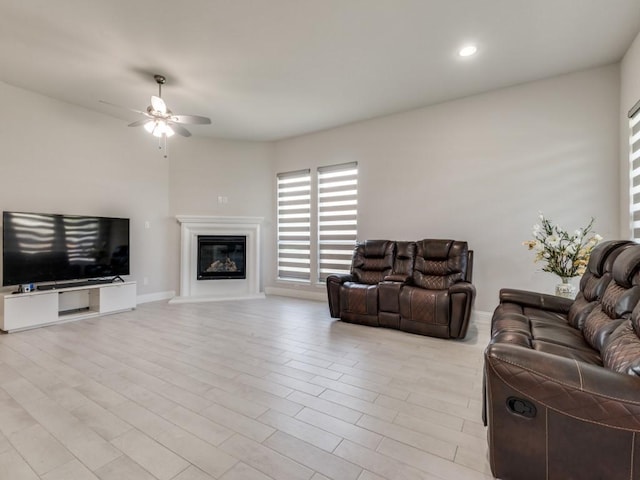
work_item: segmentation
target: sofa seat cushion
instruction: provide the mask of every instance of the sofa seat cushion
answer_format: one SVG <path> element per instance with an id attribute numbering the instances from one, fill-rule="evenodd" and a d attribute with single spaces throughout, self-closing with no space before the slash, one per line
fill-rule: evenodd
<path id="1" fill-rule="evenodd" d="M 520 305 L 512 303 L 503 303 L 498 306 L 495 311 L 493 317 L 495 322 L 504 318 L 511 318 L 515 316 L 522 317 L 531 320 L 556 324 L 568 325 L 567 318 L 565 314 L 558 312 L 529 307 L 524 307 Z"/>
<path id="2" fill-rule="evenodd" d="M 532 324 L 532 338 L 537 341 L 541 341 L 554 344 L 576 349 L 588 350 L 589 351 L 593 350 L 589 344 L 585 340 L 582 332 L 567 325 L 554 325 L 546 323 L 541 323 L 537 324 Z"/>
<path id="3" fill-rule="evenodd" d="M 492 324 L 492 343 L 513 343 L 530 348 L 539 349 L 550 353 L 559 352 L 566 349 L 582 352 L 579 356 L 591 359 L 592 363 L 601 364 L 600 357 L 585 340 L 581 331 L 576 329 L 565 323 L 550 318 L 538 319 L 532 319 L 522 314 L 512 314 L 494 317 Z M 569 358 L 577 358 L 577 355 L 569 355 Z M 551 344 L 555 347 L 546 347 Z"/>
<path id="4" fill-rule="evenodd" d="M 449 324 L 449 294 L 447 290 L 426 290 L 422 288 L 410 287 L 404 287 L 400 293 L 400 312 L 402 317 L 410 318 L 415 321 L 444 325 Z"/>
<path id="5" fill-rule="evenodd" d="M 591 349 L 581 348 L 575 348 L 565 345 L 560 345 L 556 343 L 552 343 L 538 340 L 534 340 L 531 347 L 535 350 L 548 353 L 567 358 L 599 366 L 602 366 L 603 362 L 601 357 L 598 353 Z"/>
<path id="6" fill-rule="evenodd" d="M 377 313 L 378 315 L 378 285 L 370 285 L 352 282 L 346 282 L 341 287 L 340 299 L 341 303 L 341 318 L 346 321 L 365 324 L 374 326 L 378 326 Z"/>
<path id="7" fill-rule="evenodd" d="M 531 328 L 529 320 L 524 314 L 514 314 L 508 315 L 494 315 L 492 322 L 492 337 L 499 333 L 506 332 L 518 332 L 526 335 L 530 337 L 531 335 Z"/>
<path id="8" fill-rule="evenodd" d="M 404 286 L 400 292 L 400 325 L 402 330 L 425 335 L 437 336 L 447 338 L 449 337 L 450 314 L 449 309 L 450 303 L 448 290 L 427 290 L 423 288 Z"/>
<path id="9" fill-rule="evenodd" d="M 532 308 L 524 308 L 524 315 L 528 317 L 532 322 L 536 322 L 537 324 L 546 323 L 550 324 L 566 326 L 570 328 L 574 328 L 569 326 L 566 315 L 556 312 Z"/>

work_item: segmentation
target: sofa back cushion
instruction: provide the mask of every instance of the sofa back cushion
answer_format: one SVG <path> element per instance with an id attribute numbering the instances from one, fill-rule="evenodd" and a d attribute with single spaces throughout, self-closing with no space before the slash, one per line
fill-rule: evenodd
<path id="1" fill-rule="evenodd" d="M 580 291 L 588 301 L 592 301 L 596 300 L 602 296 L 611 277 L 604 282 L 600 281 L 602 277 L 612 272 L 613 264 L 619 253 L 623 251 L 626 246 L 633 245 L 633 241 L 613 240 L 600 243 L 593 250 L 590 256 L 586 271 L 580 282 Z"/>
<path id="2" fill-rule="evenodd" d="M 352 263 L 351 272 L 356 282 L 371 285 L 376 284 L 382 281 L 384 277 L 392 272 L 395 244 L 395 242 L 387 240 L 369 240 L 359 243 L 355 248 Z"/>
<path id="3" fill-rule="evenodd" d="M 639 276 L 640 264 L 640 245 L 632 245 L 621 252 L 614 261 L 612 271 L 612 279 L 607 286 L 601 300 L 591 312 L 585 321 L 583 332 L 585 338 L 590 345 L 599 352 L 601 352 L 609 336 L 618 325 L 630 317 L 633 310 L 640 300 L 640 280 Z"/>
<path id="4" fill-rule="evenodd" d="M 587 270 L 581 278 L 579 291 L 568 313 L 567 320 L 570 325 L 578 329 L 582 329 L 586 319 L 596 305 L 594 303 L 602 297 L 608 285 L 612 278 L 612 272 L 613 264 L 618 255 L 627 247 L 634 243 L 630 241 L 616 240 L 599 243 L 592 252 L 587 266 Z"/>
<path id="5" fill-rule="evenodd" d="M 393 271 L 393 275 L 400 275 L 410 277 L 414 274 L 413 273 L 416 251 L 416 246 L 415 242 L 403 241 L 398 241 L 396 244 L 396 250 Z"/>
<path id="6" fill-rule="evenodd" d="M 415 243 L 417 248 L 413 276 L 413 282 L 416 286 L 427 289 L 440 290 L 447 289 L 454 284 L 465 279 L 467 267 L 468 253 L 468 247 L 467 242 L 450 240 L 423 239 Z"/>
<path id="7" fill-rule="evenodd" d="M 640 377 L 640 304 L 633 310 L 631 319 L 624 322 L 611 334 L 607 340 L 603 349 L 602 356 L 604 366 L 609 369 L 620 373 L 624 373 Z"/>

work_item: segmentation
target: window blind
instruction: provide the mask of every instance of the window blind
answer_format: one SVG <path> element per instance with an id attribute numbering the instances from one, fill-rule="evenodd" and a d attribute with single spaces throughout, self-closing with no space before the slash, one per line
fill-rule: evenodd
<path id="1" fill-rule="evenodd" d="M 357 162 L 344 164 L 318 168 L 318 280 L 323 283 L 329 274 L 349 273 L 353 250 L 357 239 L 357 213 L 358 171 Z"/>
<path id="2" fill-rule="evenodd" d="M 640 107 L 637 103 L 629 113 L 630 141 L 630 214 L 632 237 L 635 242 L 640 242 Z"/>
<path id="3" fill-rule="evenodd" d="M 277 248 L 278 278 L 283 279 L 310 282 L 310 220 L 311 208 L 310 204 L 311 194 L 311 179 L 310 170 L 302 170 L 293 172 L 281 173 L 277 175 Z"/>

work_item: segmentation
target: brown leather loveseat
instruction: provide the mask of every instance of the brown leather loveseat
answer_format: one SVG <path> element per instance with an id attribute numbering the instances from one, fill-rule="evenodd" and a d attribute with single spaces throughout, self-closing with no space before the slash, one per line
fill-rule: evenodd
<path id="1" fill-rule="evenodd" d="M 640 246 L 624 240 L 601 243 L 592 253 L 587 271 L 580 281 L 580 292 L 575 301 L 537 293 L 507 289 L 500 291 L 500 302 L 492 319 L 492 338 L 485 352 L 485 420 L 488 426 L 489 457 L 492 473 L 501 480 L 640 479 Z"/>
<path id="2" fill-rule="evenodd" d="M 354 250 L 350 275 L 332 275 L 327 278 L 327 289 L 331 316 L 347 322 L 398 329 L 409 332 L 444 338 L 465 338 L 475 295 L 475 287 L 471 284 L 473 252 L 469 250 L 466 242 L 436 239 L 426 239 L 416 242 L 381 240 L 369 240 L 358 244 Z"/>

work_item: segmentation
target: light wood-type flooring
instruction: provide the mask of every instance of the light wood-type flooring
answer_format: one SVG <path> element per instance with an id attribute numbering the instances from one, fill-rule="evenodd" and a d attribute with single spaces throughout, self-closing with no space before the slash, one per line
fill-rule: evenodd
<path id="1" fill-rule="evenodd" d="M 488 322 L 473 321 L 465 341 L 442 340 L 385 329 L 348 324 L 329 318 L 327 303 L 276 297 L 259 300 L 169 305 L 165 302 L 142 304 L 135 311 L 0 336 L 0 480 L 211 480 L 274 480 L 491 479 L 487 458 L 486 431 L 481 422 L 482 352 L 488 340 Z"/>

